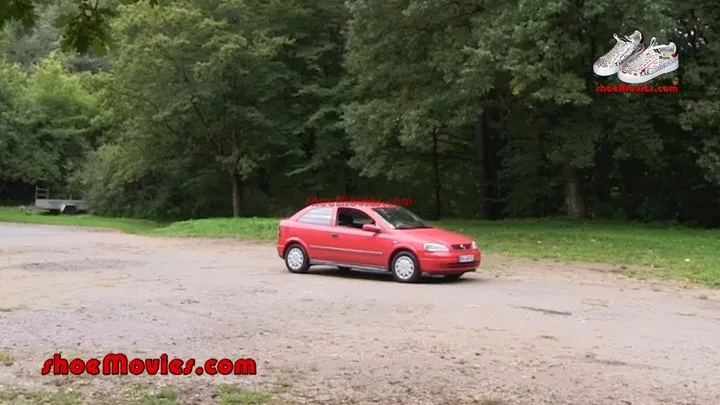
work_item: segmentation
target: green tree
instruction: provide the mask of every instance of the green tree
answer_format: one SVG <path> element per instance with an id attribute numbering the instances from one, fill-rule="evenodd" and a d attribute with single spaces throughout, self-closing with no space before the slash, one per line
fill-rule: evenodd
<path id="1" fill-rule="evenodd" d="M 81 0 L 72 0 L 75 6 L 57 17 L 55 22 L 63 31 L 61 43 L 64 50 L 85 53 L 91 50 L 97 53 L 104 53 L 111 43 L 111 39 L 109 35 L 109 24 L 116 11 L 119 1 Z M 24 29 L 34 28 L 40 19 L 43 8 L 56 2 L 48 0 L 7 0 L 0 3 L 0 29 L 12 22 L 19 22 Z"/>
<path id="2" fill-rule="evenodd" d="M 241 1 L 204 3 L 188 1 L 180 1 L 166 6 L 151 7 L 147 3 L 128 6 L 115 22 L 118 44 L 117 56 L 112 64 L 113 74 L 109 88 L 121 114 L 135 122 L 126 126 L 126 132 L 120 141 L 138 145 L 132 151 L 136 160 L 145 163 L 146 170 L 161 170 L 161 166 L 185 166 L 197 161 L 227 175 L 234 215 L 241 213 L 243 183 L 268 156 L 268 151 L 278 139 L 278 129 L 271 117 L 281 101 L 288 77 L 283 64 L 277 60 L 277 55 L 288 38 L 266 34 L 267 21 L 255 3 Z"/>
<path id="3" fill-rule="evenodd" d="M 279 168 L 302 187 L 313 192 L 319 192 L 341 182 L 345 194 L 351 194 L 356 191 L 355 173 L 346 164 L 353 153 L 345 133 L 340 126 L 342 112 L 340 106 L 347 98 L 344 67 L 345 47 L 344 31 L 346 27 L 347 11 L 342 0 L 297 0 L 287 1 L 277 0 L 268 4 L 267 13 L 271 31 L 293 40 L 284 45 L 280 57 L 290 75 L 289 84 L 286 88 L 284 107 L 274 119 L 283 123 L 283 132 L 287 141 L 285 151 L 280 151 L 287 159 L 275 160 L 275 167 L 266 167 L 268 171 Z"/>
<path id="4" fill-rule="evenodd" d="M 472 178 L 473 170 L 455 171 L 459 164 L 471 164 L 477 160 L 481 139 L 475 139 L 471 125 L 477 121 L 483 98 L 493 86 L 495 68 L 490 53 L 479 50 L 471 54 L 464 50 L 471 41 L 471 21 L 482 14 L 482 7 L 473 3 L 449 5 L 442 1 L 396 1 L 392 2 L 369 0 L 352 2 L 348 38 L 348 69 L 355 85 L 354 100 L 345 108 L 345 127 L 350 137 L 355 154 L 351 162 L 365 176 L 402 180 L 416 186 L 430 182 L 434 195 L 436 218 L 441 215 L 441 196 L 443 184 L 457 176 L 467 179 Z"/>
<path id="5" fill-rule="evenodd" d="M 98 134 L 93 124 L 93 117 L 96 112 L 96 100 L 89 90 L 83 86 L 83 77 L 69 74 L 57 58 L 51 57 L 42 62 L 31 74 L 24 73 L 19 65 L 0 61 L 1 70 L 0 99 L 3 106 L 0 118 L 0 179 L 8 182 L 19 181 L 29 184 L 43 183 L 55 189 L 57 193 L 72 192 L 67 187 L 67 179 L 84 161 L 86 153 L 95 146 Z"/>

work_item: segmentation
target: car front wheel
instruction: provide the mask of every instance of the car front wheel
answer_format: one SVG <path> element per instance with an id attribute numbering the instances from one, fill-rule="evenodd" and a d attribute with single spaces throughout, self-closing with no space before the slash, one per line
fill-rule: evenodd
<path id="1" fill-rule="evenodd" d="M 417 259 L 411 252 L 400 252 L 394 256 L 391 266 L 391 271 L 396 281 L 411 283 L 419 281 L 421 277 L 421 270 Z"/>
<path id="2" fill-rule="evenodd" d="M 300 244 L 294 244 L 289 246 L 286 250 L 285 255 L 285 263 L 288 270 L 293 273 L 306 273 L 309 268 L 309 259 L 304 249 Z"/>

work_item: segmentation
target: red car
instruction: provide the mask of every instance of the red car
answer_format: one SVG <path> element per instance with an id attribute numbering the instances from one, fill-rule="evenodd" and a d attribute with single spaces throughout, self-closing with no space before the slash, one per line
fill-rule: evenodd
<path id="1" fill-rule="evenodd" d="M 411 211 L 401 206 L 382 204 L 331 203 L 309 205 L 287 219 L 281 220 L 278 228 L 277 251 L 280 257 L 284 259 L 288 270 L 294 273 L 305 273 L 312 265 L 326 265 L 335 266 L 344 271 L 352 269 L 374 272 L 391 273 L 398 282 L 418 282 L 423 275 L 442 275 L 448 278 L 457 279 L 467 272 L 474 272 L 481 262 L 481 253 L 476 244 L 470 237 L 431 226 Z"/>

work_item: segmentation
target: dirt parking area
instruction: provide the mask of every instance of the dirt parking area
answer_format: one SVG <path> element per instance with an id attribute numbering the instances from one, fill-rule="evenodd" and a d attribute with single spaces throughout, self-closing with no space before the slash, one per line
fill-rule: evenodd
<path id="1" fill-rule="evenodd" d="M 180 403 L 215 403 L 211 389 L 219 383 L 272 392 L 275 403 L 351 404 L 473 404 L 563 405 L 720 404 L 720 295 L 715 291 L 630 280 L 608 271 L 608 266 L 572 265 L 489 256 L 480 271 L 456 282 L 434 281 L 413 285 L 398 284 L 389 277 L 357 274 L 342 275 L 329 268 L 305 274 L 290 274 L 271 245 L 225 240 L 151 238 L 104 231 L 46 226 L 0 224 L 0 390 L 56 390 L 68 387 L 89 394 L 87 404 L 118 404 L 128 384 L 177 389 L 184 394 Z M 182 358 L 251 357 L 258 362 L 257 376 L 213 376 L 141 377 L 115 376 L 40 376 L 43 361 L 58 352 L 67 357 L 99 357 L 108 352 L 123 352 L 132 357 L 156 357 L 163 353 Z"/>

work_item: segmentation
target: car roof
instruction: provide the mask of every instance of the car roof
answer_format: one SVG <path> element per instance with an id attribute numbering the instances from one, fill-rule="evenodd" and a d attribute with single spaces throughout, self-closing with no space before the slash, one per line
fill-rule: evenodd
<path id="1" fill-rule="evenodd" d="M 394 204 L 378 202 L 331 202 L 329 203 L 317 203 L 309 205 L 308 207 L 318 208 L 323 207 L 353 208 L 359 208 L 357 209 L 366 208 L 371 209 L 375 208 L 379 208 L 398 207 L 398 205 Z"/>

